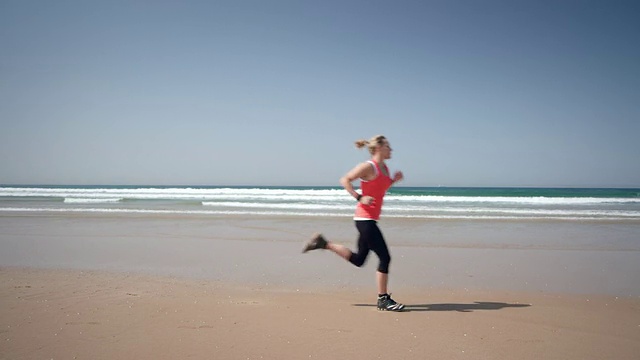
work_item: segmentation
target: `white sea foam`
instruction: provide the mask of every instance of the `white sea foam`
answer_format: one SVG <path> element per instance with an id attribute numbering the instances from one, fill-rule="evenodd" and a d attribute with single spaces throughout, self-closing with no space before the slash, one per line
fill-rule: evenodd
<path id="1" fill-rule="evenodd" d="M 319 204 L 297 203 L 255 203 L 233 202 L 202 202 L 202 205 L 207 206 L 242 208 L 278 209 L 287 209 L 291 210 L 295 209 L 310 210 L 347 210 L 352 211 L 354 207 L 352 206 L 337 204 Z"/>
<path id="2" fill-rule="evenodd" d="M 104 189 L 80 188 L 0 188 L 0 196 L 11 197 L 53 197 L 58 198 L 62 197 L 107 198 L 144 199 L 154 200 L 158 199 L 173 200 L 260 200 L 273 200 L 286 199 L 290 201 L 313 199 L 338 200 L 350 196 L 343 190 L 330 189 L 324 190 L 316 190 L 256 189 L 217 188 L 207 189 L 177 188 Z"/>
<path id="3" fill-rule="evenodd" d="M 157 199 L 170 200 L 230 201 L 236 200 L 245 201 L 352 201 L 350 195 L 341 189 L 282 189 L 242 188 L 141 188 L 134 189 L 100 188 L 14 188 L 0 187 L 0 197 L 23 197 L 107 199 L 159 200 Z M 384 198 L 387 203 L 398 201 L 407 204 L 415 203 L 428 204 L 464 203 L 479 204 L 488 204 L 543 205 L 587 205 L 610 204 L 640 204 L 640 198 L 548 197 L 480 197 L 458 196 L 412 195 L 395 195 L 389 194 Z"/>
<path id="4" fill-rule="evenodd" d="M 584 197 L 586 198 L 574 197 L 570 198 L 566 197 L 474 197 L 452 196 L 390 196 L 385 197 L 385 201 L 400 200 L 404 202 L 439 203 L 477 203 L 513 204 L 546 205 L 583 205 L 596 204 L 619 203 L 640 203 L 640 198 L 636 199 L 628 198 L 600 198 Z"/>
<path id="5" fill-rule="evenodd" d="M 122 198 L 65 198 L 64 201 L 66 203 L 114 203 L 119 202 L 123 200 Z"/>
<path id="6" fill-rule="evenodd" d="M 603 217 L 607 216 L 635 218 L 640 219 L 640 212 L 634 211 L 610 210 L 585 210 L 575 209 L 569 210 L 547 209 L 500 208 L 475 208 L 467 207 L 463 208 L 441 207 L 433 207 L 413 206 L 409 207 L 395 206 L 386 206 L 384 210 L 385 212 L 412 213 L 416 212 L 439 213 L 459 213 L 482 214 L 510 214 L 522 216 L 530 216 L 534 215 L 541 216 L 556 216 L 560 217 L 583 216 L 598 216 Z"/>
<path id="7" fill-rule="evenodd" d="M 421 215 L 448 214 L 469 214 L 469 216 L 496 215 L 494 214 L 511 215 L 522 217 L 540 216 L 545 217 L 614 217 L 635 218 L 640 219 L 640 212 L 611 210 L 607 211 L 597 210 L 581 210 L 577 209 L 569 210 L 547 209 L 489 208 L 485 207 L 479 208 L 463 207 L 465 208 L 418 206 L 392 206 L 387 205 L 384 210 L 385 215 L 407 216 L 413 213 Z M 276 204 L 262 203 L 222 202 L 203 202 L 203 206 L 208 206 L 220 208 L 247 208 L 268 210 L 275 209 L 298 210 L 323 210 L 346 211 L 353 211 L 354 206 L 345 204 L 313 204 L 291 203 L 274 203 Z"/>
<path id="8" fill-rule="evenodd" d="M 241 211 L 219 210 L 190 210 L 136 209 L 110 208 L 17 208 L 0 208 L 0 212 L 48 212 L 71 213 L 95 213 L 150 214 L 177 215 L 252 215 L 275 216 L 322 216 L 326 217 L 337 216 L 343 217 L 345 214 L 327 213 L 303 212 L 289 212 L 267 211 Z"/>
<path id="9" fill-rule="evenodd" d="M 21 206 L 39 211 L 131 212 L 136 213 L 278 215 L 323 216 L 352 216 L 355 205 L 354 199 L 343 189 L 275 189 L 253 188 L 43 188 L 26 188 L 0 187 L 0 201 L 16 205 L 17 200 Z M 599 219 L 640 220 L 640 198 L 520 197 L 492 197 L 413 195 L 395 195 L 391 193 L 385 197 L 384 216 L 402 218 L 461 219 Z M 122 209 L 100 208 L 102 204 L 122 203 Z M 96 204 L 90 209 L 73 209 L 72 204 Z M 202 210 L 193 207 L 203 206 Z"/>

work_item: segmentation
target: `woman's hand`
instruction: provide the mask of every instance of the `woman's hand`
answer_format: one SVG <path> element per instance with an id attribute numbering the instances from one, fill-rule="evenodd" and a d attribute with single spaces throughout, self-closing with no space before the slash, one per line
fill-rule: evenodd
<path id="1" fill-rule="evenodd" d="M 393 180 L 394 183 L 400 181 L 404 179 L 403 173 L 400 171 L 398 171 L 394 173 Z"/>
<path id="2" fill-rule="evenodd" d="M 371 196 L 362 196 L 359 201 L 361 203 L 364 205 L 370 206 L 374 204 L 375 202 L 375 198 Z"/>

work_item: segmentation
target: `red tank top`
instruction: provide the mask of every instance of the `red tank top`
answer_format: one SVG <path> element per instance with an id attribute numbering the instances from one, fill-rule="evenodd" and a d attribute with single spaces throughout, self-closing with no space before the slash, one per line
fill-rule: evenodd
<path id="1" fill-rule="evenodd" d="M 355 219 L 361 218 L 374 220 L 378 220 L 380 216 L 383 203 L 383 198 L 387 190 L 392 184 L 392 180 L 389 176 L 384 174 L 377 163 L 371 160 L 372 161 L 367 161 L 375 167 L 376 177 L 370 181 L 361 180 L 361 186 L 360 186 L 363 196 L 372 196 L 375 200 L 372 205 L 365 205 L 361 203 L 358 203 L 355 211 Z M 388 168 L 385 166 L 386 173 L 389 174 Z"/>

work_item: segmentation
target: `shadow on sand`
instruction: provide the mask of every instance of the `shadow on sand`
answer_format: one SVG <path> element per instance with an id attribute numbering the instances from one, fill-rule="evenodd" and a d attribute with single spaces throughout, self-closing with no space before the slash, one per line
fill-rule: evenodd
<path id="1" fill-rule="evenodd" d="M 419 311 L 447 311 L 468 312 L 472 312 L 478 310 L 500 310 L 504 308 L 514 307 L 515 308 L 528 307 L 532 305 L 528 304 L 511 304 L 499 302 L 475 302 L 471 304 L 453 303 L 431 304 L 406 304 L 405 307 L 404 312 Z M 375 304 L 353 304 L 353 306 L 371 307 L 375 307 Z"/>

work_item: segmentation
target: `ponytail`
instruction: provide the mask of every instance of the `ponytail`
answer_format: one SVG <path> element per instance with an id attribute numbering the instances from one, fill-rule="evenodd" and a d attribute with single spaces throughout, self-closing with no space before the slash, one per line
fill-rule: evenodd
<path id="1" fill-rule="evenodd" d="M 366 140 L 362 139 L 355 141 L 355 146 L 359 149 L 360 149 L 366 146 L 368 147 L 370 154 L 374 155 L 376 147 L 382 144 L 383 144 L 384 140 L 386 140 L 385 136 L 381 135 L 378 135 L 373 137 L 369 140 Z"/>
<path id="2" fill-rule="evenodd" d="M 356 148 L 360 149 L 368 145 L 370 141 L 361 139 L 362 140 L 357 140 L 355 143 Z"/>

